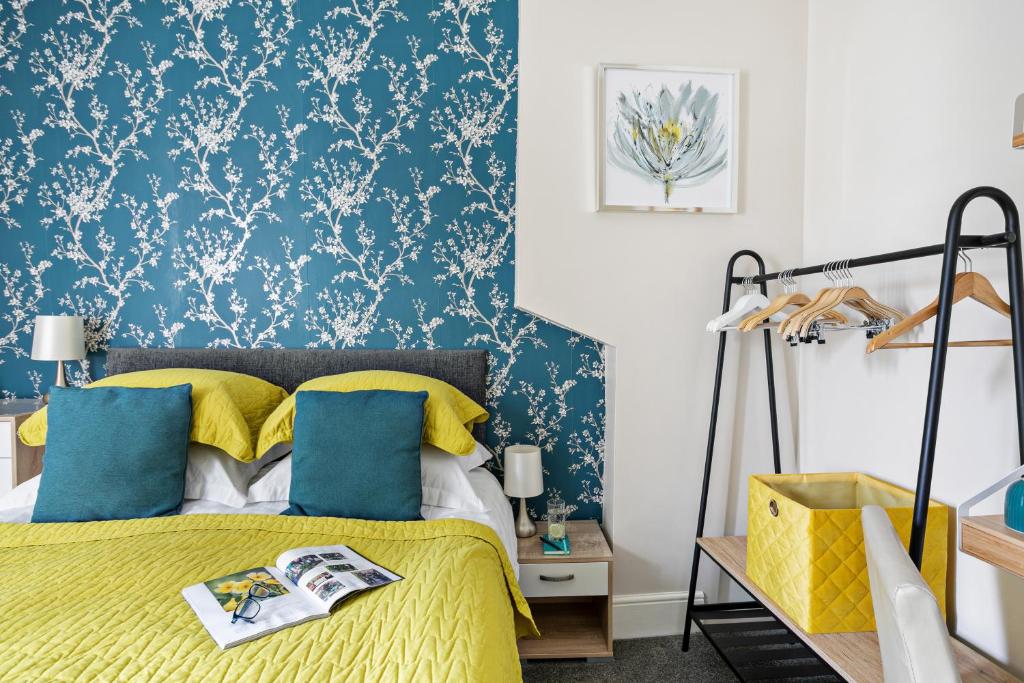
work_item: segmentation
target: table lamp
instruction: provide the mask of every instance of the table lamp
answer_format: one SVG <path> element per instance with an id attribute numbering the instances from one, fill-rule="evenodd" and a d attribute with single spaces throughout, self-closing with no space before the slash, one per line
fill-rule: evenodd
<path id="1" fill-rule="evenodd" d="M 55 386 L 66 387 L 64 360 L 81 360 L 86 357 L 84 337 L 84 322 L 81 316 L 40 315 L 35 317 L 35 323 L 31 356 L 32 360 L 49 361 L 57 361 L 57 372 Z"/>
<path id="2" fill-rule="evenodd" d="M 540 495 L 543 491 L 543 474 L 540 448 L 532 445 L 514 445 L 504 448 L 504 491 L 507 496 L 520 498 L 520 506 L 516 522 L 516 535 L 521 538 L 533 536 L 536 532 L 536 527 L 526 509 L 525 498 Z"/>

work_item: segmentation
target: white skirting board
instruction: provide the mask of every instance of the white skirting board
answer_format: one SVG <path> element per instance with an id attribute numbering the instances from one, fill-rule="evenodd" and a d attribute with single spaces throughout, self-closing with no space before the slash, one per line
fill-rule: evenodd
<path id="1" fill-rule="evenodd" d="M 614 639 L 624 639 L 682 634 L 687 597 L 687 591 L 654 593 L 615 595 L 613 599 L 613 617 Z M 695 595 L 695 604 L 703 604 L 706 598 L 701 590 Z"/>

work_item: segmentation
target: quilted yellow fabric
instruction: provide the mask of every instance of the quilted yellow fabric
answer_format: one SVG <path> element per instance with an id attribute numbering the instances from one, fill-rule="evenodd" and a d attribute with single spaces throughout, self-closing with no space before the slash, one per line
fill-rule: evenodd
<path id="1" fill-rule="evenodd" d="M 260 429 L 267 418 L 288 395 L 285 390 L 261 379 L 240 373 L 204 369 L 174 368 L 143 371 L 113 375 L 89 384 L 86 388 L 109 387 L 157 388 L 188 384 L 192 385 L 193 416 L 190 437 L 191 441 L 218 447 L 240 461 L 255 460 L 255 447 Z M 44 406 L 23 423 L 17 432 L 23 443 L 32 446 L 45 445 L 47 426 L 47 410 Z"/>
<path id="2" fill-rule="evenodd" d="M 446 382 L 422 375 L 394 371 L 370 370 L 320 377 L 301 384 L 295 391 L 337 391 L 341 392 L 367 390 L 428 391 L 429 395 L 424 407 L 424 428 L 423 441 L 455 455 L 470 455 L 476 446 L 471 430 L 474 424 L 485 422 L 489 417 L 487 411 L 460 391 Z M 260 433 L 257 454 L 263 454 L 277 443 L 293 441 L 293 426 L 295 414 L 295 394 L 291 394 L 267 419 Z"/>
<path id="3" fill-rule="evenodd" d="M 829 473 L 825 474 L 755 475 L 749 479 L 747 557 L 747 575 L 808 633 L 824 633 L 875 630 L 859 508 L 870 503 L 884 507 L 905 545 L 909 543 L 914 493 L 861 473 Z M 922 574 L 937 597 L 941 609 L 945 612 L 948 507 L 931 500 L 929 507 Z"/>
<path id="4" fill-rule="evenodd" d="M 521 677 L 516 635 L 538 634 L 501 543 L 490 528 L 464 520 L 381 522 L 327 518 L 236 515 L 191 515 L 138 520 L 68 524 L 0 524 L 0 680 L 7 681 L 345 681 L 520 681 Z M 225 651 L 219 650 L 181 595 L 181 588 L 246 567 L 272 564 L 279 553 L 295 546 L 345 544 L 406 578 L 401 582 L 360 595 L 340 605 L 330 617 L 295 626 Z"/>

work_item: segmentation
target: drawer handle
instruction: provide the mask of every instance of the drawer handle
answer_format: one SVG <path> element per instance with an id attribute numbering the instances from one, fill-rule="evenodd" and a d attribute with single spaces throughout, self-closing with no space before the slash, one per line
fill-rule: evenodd
<path id="1" fill-rule="evenodd" d="M 575 577 L 572 573 L 558 576 L 550 576 L 542 574 L 538 576 L 541 581 L 552 582 L 562 582 L 574 580 Z"/>

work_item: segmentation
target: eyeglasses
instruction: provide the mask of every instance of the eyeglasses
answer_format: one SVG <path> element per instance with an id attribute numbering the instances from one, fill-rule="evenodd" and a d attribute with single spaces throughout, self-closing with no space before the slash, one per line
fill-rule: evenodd
<path id="1" fill-rule="evenodd" d="M 254 582 L 248 591 L 248 595 L 237 604 L 233 612 L 231 623 L 234 624 L 240 619 L 249 623 L 254 623 L 254 619 L 261 609 L 260 600 L 270 597 L 271 593 L 270 589 L 265 585 L 259 582 Z"/>

